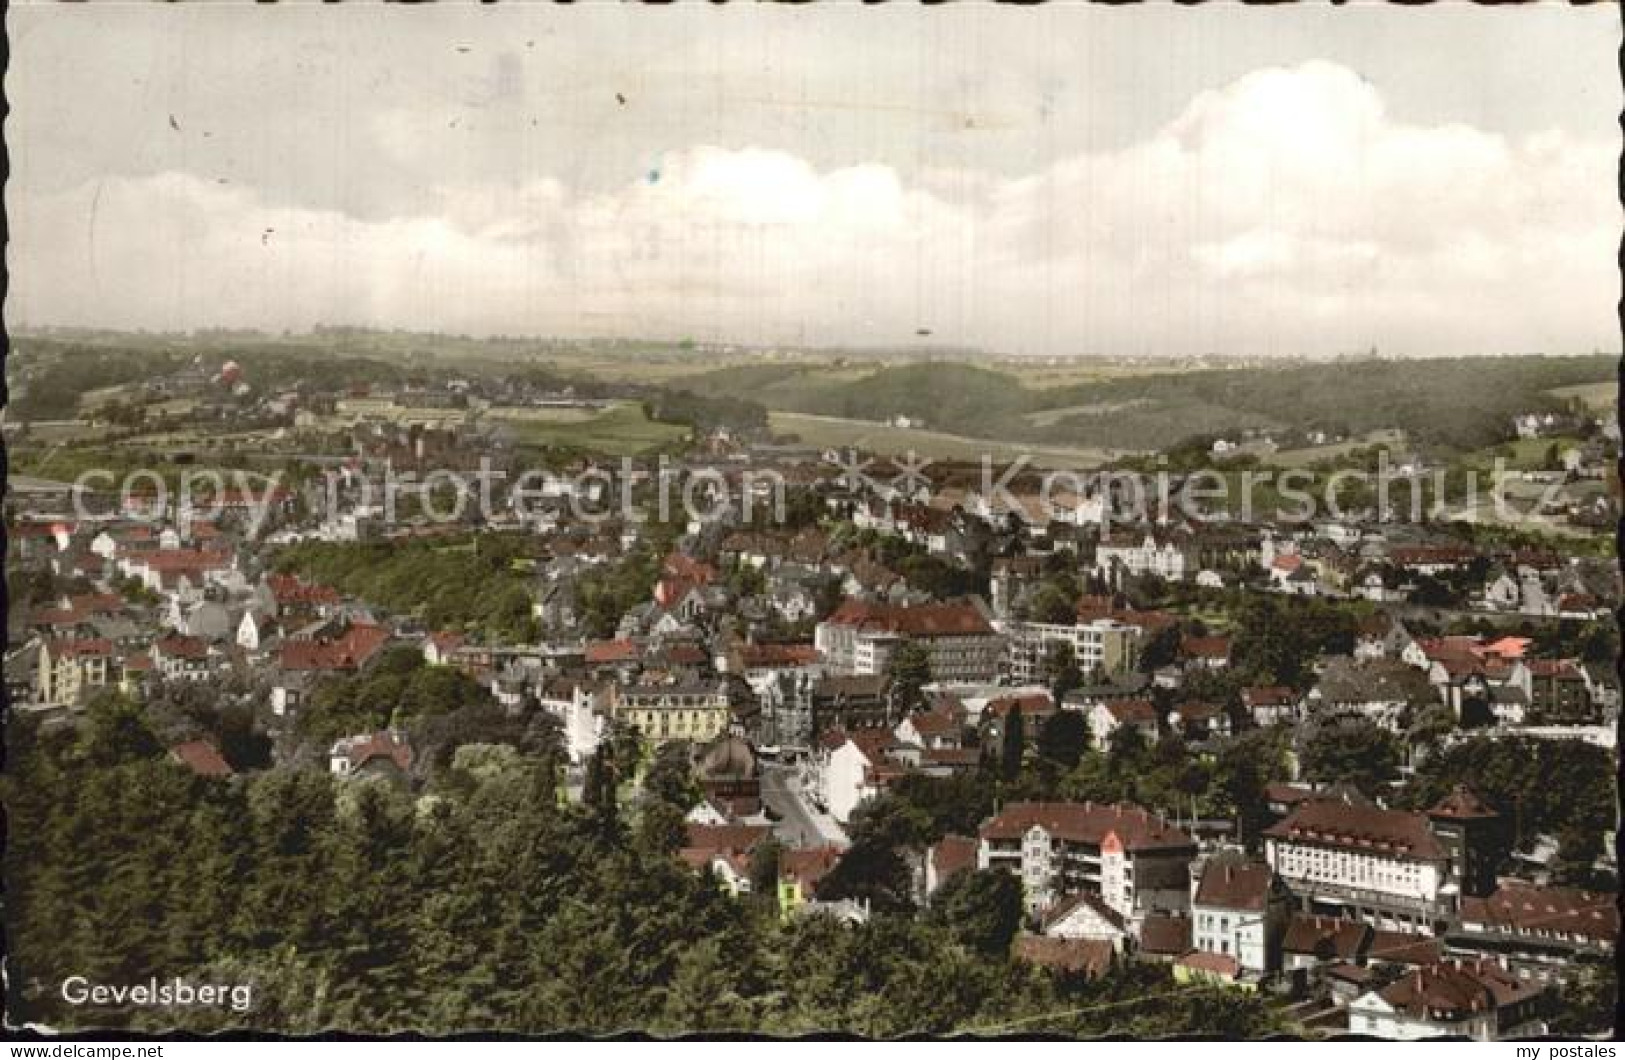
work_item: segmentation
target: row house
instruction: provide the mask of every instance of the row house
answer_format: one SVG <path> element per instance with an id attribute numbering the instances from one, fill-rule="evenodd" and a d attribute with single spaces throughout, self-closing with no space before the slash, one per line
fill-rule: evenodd
<path id="1" fill-rule="evenodd" d="M 1545 984 L 1564 982 L 1587 964 L 1612 963 L 1619 929 L 1618 895 L 1564 887 L 1544 887 L 1508 879 L 1486 895 L 1463 898 L 1458 922 L 1444 938 L 1451 952 L 1505 961 L 1521 978 Z"/>
<path id="2" fill-rule="evenodd" d="M 1097 894 L 1105 905 L 1126 919 L 1137 920 L 1153 911 L 1183 911 L 1189 908 L 1189 867 L 1197 852 L 1195 841 L 1182 830 L 1138 806 L 1120 804 L 1043 802 L 1011 804 L 979 829 L 978 868 L 1007 870 L 1022 880 L 1027 908 L 1034 913 L 1048 908 L 1064 897 L 1081 892 Z"/>

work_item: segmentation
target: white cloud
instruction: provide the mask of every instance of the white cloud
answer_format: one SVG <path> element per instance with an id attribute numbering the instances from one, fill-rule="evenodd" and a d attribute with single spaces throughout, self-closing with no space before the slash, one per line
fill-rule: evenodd
<path id="1" fill-rule="evenodd" d="M 1561 350 L 1613 346 L 1619 207 L 1611 190 L 1618 145 L 1552 132 L 1512 140 L 1460 124 L 1421 128 L 1392 120 L 1377 89 L 1346 68 L 1319 61 L 1256 71 L 1195 99 L 1163 129 L 1118 151 L 1072 155 L 1019 179 L 955 166 L 924 166 L 912 184 L 891 167 L 864 163 L 822 170 L 786 150 L 696 145 L 659 154 L 649 170 L 606 192 L 574 188 L 566 165 L 553 172 L 451 169 L 443 179 L 413 148 L 411 119 L 393 111 L 375 124 L 401 166 L 416 166 L 433 208 L 378 220 L 278 204 L 247 188 L 178 172 L 97 181 L 50 193 L 13 191 L 13 320 L 172 327 L 213 324 L 302 327 L 320 321 L 477 331 L 686 335 L 766 341 L 897 343 L 928 326 L 936 339 L 1030 352 L 1329 352 L 1378 346 L 1396 354 Z"/>

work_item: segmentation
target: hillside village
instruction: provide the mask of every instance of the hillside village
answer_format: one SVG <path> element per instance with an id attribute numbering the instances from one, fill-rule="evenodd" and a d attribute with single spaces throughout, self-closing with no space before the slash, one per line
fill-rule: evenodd
<path id="1" fill-rule="evenodd" d="M 154 487 L 203 466 L 277 473 L 180 500 L 169 489 L 78 489 L 31 456 L 45 421 L 6 425 L 27 472 L 7 495 L 8 699 L 30 746 L 70 737 L 158 760 L 202 785 L 240 786 L 267 774 L 320 774 L 342 789 L 378 784 L 427 808 L 506 762 L 552 758 L 559 800 L 664 830 L 665 857 L 721 895 L 786 923 L 823 916 L 853 932 L 897 916 L 948 925 L 997 920 L 993 950 L 1035 974 L 1098 984 L 1141 973 L 1249 997 L 1299 1033 L 1500 1039 L 1586 1024 L 1611 996 L 1618 917 L 1613 783 L 1620 701 L 1612 495 L 1560 501 L 1536 527 L 1398 518 L 1369 505 L 1333 517 L 1240 520 L 1222 509 L 1118 519 L 1107 496 L 1080 491 L 1046 511 L 1030 472 L 984 496 L 976 466 L 942 459 L 921 470 L 894 453 L 853 454 L 771 435 L 762 416 L 715 400 L 450 370 L 408 385 L 275 375 L 246 358 L 185 359 L 122 391 L 90 443 L 104 459 L 159 461 Z M 1549 439 L 1550 461 L 1527 474 L 1560 487 L 1613 481 L 1619 433 L 1609 417 L 1541 409 L 1502 424 L 1507 445 Z M 544 485 L 444 520 L 433 514 L 456 488 L 418 487 L 385 512 L 386 476 L 479 467 L 545 465 Z M 650 480 L 660 459 L 676 485 L 720 498 L 704 516 L 659 513 Z M 1204 441 L 1175 477 L 1236 466 L 1235 438 Z M 642 432 L 625 461 L 590 433 L 605 415 Z M 766 518 L 758 491 L 768 473 L 784 485 L 784 518 Z M 624 495 L 630 508 L 581 510 Z"/>

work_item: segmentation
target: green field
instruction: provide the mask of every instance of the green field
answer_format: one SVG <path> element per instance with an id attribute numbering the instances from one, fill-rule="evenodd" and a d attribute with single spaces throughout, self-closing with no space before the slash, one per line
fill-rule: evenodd
<path id="1" fill-rule="evenodd" d="M 1402 447 L 1405 441 L 1403 431 L 1373 431 L 1361 437 L 1338 443 L 1280 450 L 1263 458 L 1263 462 L 1281 467 L 1307 467 L 1324 460 L 1335 460 L 1356 450 L 1381 444 L 1391 447 Z"/>
<path id="2" fill-rule="evenodd" d="M 1562 400 L 1578 398 L 1587 409 L 1600 412 L 1615 409 L 1618 392 L 1616 383 L 1610 380 L 1604 382 L 1590 383 L 1556 388 L 1548 392 Z"/>
<path id="3" fill-rule="evenodd" d="M 1102 449 L 1029 445 L 980 439 L 928 430 L 896 427 L 871 421 L 774 411 L 768 418 L 776 436 L 795 436 L 803 443 L 823 447 L 852 447 L 883 455 L 903 455 L 910 452 L 932 459 L 979 460 L 984 454 L 1001 463 L 1026 455 L 1035 466 L 1057 469 L 1086 469 L 1096 467 L 1121 454 Z"/>
<path id="4" fill-rule="evenodd" d="M 615 456 L 637 456 L 687 437 L 688 430 L 685 426 L 650 421 L 639 403 L 626 402 L 599 412 L 575 409 L 529 410 L 522 416 L 497 415 L 490 417 L 510 429 L 519 443 L 537 446 L 565 447 Z"/>

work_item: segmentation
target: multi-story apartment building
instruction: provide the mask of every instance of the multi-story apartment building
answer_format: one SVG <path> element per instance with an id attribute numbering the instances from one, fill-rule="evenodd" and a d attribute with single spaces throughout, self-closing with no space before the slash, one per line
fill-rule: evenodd
<path id="1" fill-rule="evenodd" d="M 1087 893 L 1098 895 L 1106 905 L 1125 918 L 1136 920 L 1149 912 L 1186 910 L 1189 906 L 1189 867 L 1198 850 L 1192 837 L 1156 815 L 1132 804 L 1054 803 L 1014 803 L 981 826 L 978 867 L 1007 869 L 1022 879 L 1028 910 L 1041 911 L 1067 895 Z"/>
<path id="2" fill-rule="evenodd" d="M 1426 815 L 1386 810 L 1337 798 L 1305 800 L 1286 818 L 1264 831 L 1266 860 L 1306 910 L 1344 915 L 1382 928 L 1430 932 L 1454 914 L 1459 886 L 1450 872 L 1451 853 L 1434 833 Z"/>
<path id="3" fill-rule="evenodd" d="M 108 685 L 114 676 L 112 643 L 104 638 L 46 639 L 41 646 L 35 671 L 38 702 L 58 706 L 71 705 L 80 701 L 94 690 Z"/>
<path id="4" fill-rule="evenodd" d="M 682 740 L 698 743 L 710 742 L 728 730 L 733 715 L 726 681 L 708 682 L 612 686 L 609 695 L 609 711 L 612 719 L 636 729 L 642 736 L 656 744 Z"/>
<path id="5" fill-rule="evenodd" d="M 969 599 L 910 607 L 848 600 L 815 628 L 815 647 L 825 660 L 830 672 L 838 674 L 886 674 L 897 650 L 904 644 L 916 644 L 926 649 L 933 681 L 974 683 L 993 681 L 998 673 L 1004 643 L 979 601 Z"/>
<path id="6" fill-rule="evenodd" d="M 1055 645 L 1064 644 L 1070 648 L 1079 669 L 1086 674 L 1094 674 L 1101 678 L 1114 677 L 1134 670 L 1144 631 L 1139 627 L 1109 617 L 1068 624 L 1011 621 L 999 626 L 1006 639 L 1006 668 L 1009 678 L 1019 684 L 1042 683 L 1048 679 L 1044 665 Z"/>

